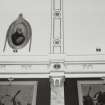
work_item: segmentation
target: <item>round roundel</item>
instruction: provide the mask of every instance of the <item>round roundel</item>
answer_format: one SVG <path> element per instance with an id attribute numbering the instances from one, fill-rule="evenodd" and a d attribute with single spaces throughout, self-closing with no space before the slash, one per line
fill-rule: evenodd
<path id="1" fill-rule="evenodd" d="M 7 35 L 9 46 L 14 49 L 20 49 L 26 46 L 29 41 L 31 37 L 32 33 L 31 27 L 27 20 L 24 19 L 22 15 L 19 15 L 19 18 L 11 24 L 8 30 Z"/>

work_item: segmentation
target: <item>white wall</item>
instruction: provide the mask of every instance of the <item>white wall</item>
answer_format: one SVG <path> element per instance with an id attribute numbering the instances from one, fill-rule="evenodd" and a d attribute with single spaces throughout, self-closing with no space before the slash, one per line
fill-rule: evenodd
<path id="1" fill-rule="evenodd" d="M 50 14 L 51 4 L 50 0 L 18 0 L 0 0 L 0 55 L 13 55 L 13 53 L 11 49 L 9 49 L 8 45 L 7 45 L 5 53 L 3 53 L 4 42 L 5 40 L 7 29 L 8 29 L 10 24 L 17 18 L 20 13 L 23 13 L 24 18 L 29 21 L 30 25 L 31 23 L 32 31 L 32 46 L 31 53 L 29 54 L 28 51 L 28 45 L 24 50 L 20 51 L 16 54 L 14 55 L 27 55 L 27 54 L 31 55 L 44 55 L 49 53 L 50 49 L 49 50 L 50 32 L 50 25 L 51 27 L 50 20 L 51 22 Z"/>
<path id="2" fill-rule="evenodd" d="M 105 0 L 64 0 L 64 12 L 65 30 L 65 49 L 67 54 L 74 55 L 84 55 L 101 54 L 105 54 Z M 96 48 L 102 48 L 102 52 L 98 53 L 96 52 Z"/>

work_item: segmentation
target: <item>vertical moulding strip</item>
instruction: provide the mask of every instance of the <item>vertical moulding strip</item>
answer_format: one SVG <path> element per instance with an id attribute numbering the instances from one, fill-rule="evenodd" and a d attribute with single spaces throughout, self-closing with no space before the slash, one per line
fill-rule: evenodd
<path id="1" fill-rule="evenodd" d="M 59 38 L 60 40 L 61 34 L 61 20 L 59 19 L 57 19 L 53 22 L 55 22 L 54 26 L 55 24 L 54 29 L 54 35 L 55 39 Z"/>
<path id="2" fill-rule="evenodd" d="M 55 4 L 55 9 L 57 9 L 61 10 L 61 0 L 54 0 Z"/>

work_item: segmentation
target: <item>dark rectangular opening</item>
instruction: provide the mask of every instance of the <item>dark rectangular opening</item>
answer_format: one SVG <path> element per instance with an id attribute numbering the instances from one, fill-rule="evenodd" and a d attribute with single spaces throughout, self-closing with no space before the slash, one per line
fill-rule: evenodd
<path id="1" fill-rule="evenodd" d="M 77 82 L 79 80 L 91 80 L 89 81 L 94 80 L 102 80 L 99 78 L 68 78 L 65 80 L 64 87 L 65 101 L 65 105 L 79 105 L 78 91 Z"/>

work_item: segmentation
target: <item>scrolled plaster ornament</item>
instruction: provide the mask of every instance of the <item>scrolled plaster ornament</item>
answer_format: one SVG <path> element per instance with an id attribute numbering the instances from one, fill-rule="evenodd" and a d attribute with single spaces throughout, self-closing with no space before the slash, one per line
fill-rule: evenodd
<path id="1" fill-rule="evenodd" d="M 18 19 L 13 22 L 9 27 L 7 33 L 5 44 L 4 49 L 5 52 L 6 43 L 7 41 L 9 45 L 12 49 L 16 50 L 24 48 L 28 43 L 30 41 L 29 51 L 30 51 L 31 43 L 32 31 L 31 27 L 29 23 L 26 19 L 24 19 L 22 14 L 19 14 L 19 15 Z"/>

